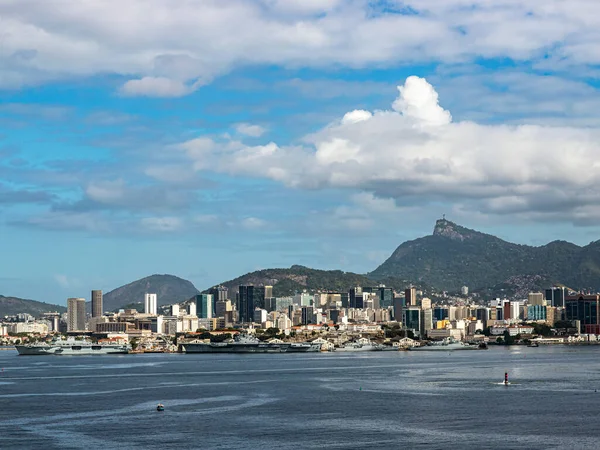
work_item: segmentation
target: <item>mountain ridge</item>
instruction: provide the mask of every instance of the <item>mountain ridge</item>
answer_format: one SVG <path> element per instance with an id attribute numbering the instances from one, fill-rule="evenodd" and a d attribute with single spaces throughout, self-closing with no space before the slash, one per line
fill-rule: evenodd
<path id="1" fill-rule="evenodd" d="M 541 246 L 534 246 L 512 243 L 497 237 L 464 227 L 445 219 L 436 220 L 433 234 L 400 244 L 387 260 L 366 276 L 376 279 L 388 276 L 404 278 L 425 283 L 437 289 L 458 290 L 463 284 L 475 289 L 485 289 L 505 282 L 514 277 L 538 277 L 539 283 L 536 287 L 557 283 L 562 283 L 580 288 L 589 287 L 600 288 L 600 245 L 597 240 L 583 247 L 563 240 L 553 241 Z"/>

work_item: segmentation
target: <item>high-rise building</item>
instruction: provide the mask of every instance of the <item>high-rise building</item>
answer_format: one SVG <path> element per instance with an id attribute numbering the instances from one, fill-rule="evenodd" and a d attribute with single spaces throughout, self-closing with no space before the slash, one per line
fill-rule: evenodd
<path id="1" fill-rule="evenodd" d="M 352 308 L 362 309 L 364 306 L 364 302 L 363 291 L 362 287 L 356 287 L 350 289 L 349 294 L 349 307 Z"/>
<path id="2" fill-rule="evenodd" d="M 224 300 L 228 300 L 228 288 L 223 286 L 216 286 L 212 288 L 211 288 L 209 292 L 209 293 L 213 295 L 213 311 L 217 310 L 216 309 L 216 303 L 219 301 Z"/>
<path id="3" fill-rule="evenodd" d="M 408 307 L 404 310 L 404 319 L 403 324 L 405 328 L 414 330 L 415 335 L 420 335 L 421 329 L 421 308 L 412 306 Z"/>
<path id="4" fill-rule="evenodd" d="M 463 296 L 467 296 L 469 292 L 469 290 L 468 286 L 462 286 L 461 289 L 461 293 Z"/>
<path id="5" fill-rule="evenodd" d="M 431 299 L 424 297 L 426 298 L 422 298 L 421 303 L 421 308 L 424 309 L 431 309 L 432 307 L 432 303 Z"/>
<path id="6" fill-rule="evenodd" d="M 86 313 L 86 302 L 84 298 L 68 298 L 67 303 L 67 331 L 85 331 L 86 325 L 85 315 Z"/>
<path id="7" fill-rule="evenodd" d="M 237 309 L 239 312 L 239 318 L 240 322 L 252 322 L 254 318 L 254 310 L 257 308 L 264 309 L 265 287 L 262 287 L 250 285 L 239 285 L 239 292 Z"/>
<path id="8" fill-rule="evenodd" d="M 426 309 L 422 309 L 421 314 L 421 324 L 420 329 L 422 333 L 426 335 L 429 331 L 429 330 L 433 329 L 433 311 L 430 307 Z"/>
<path id="9" fill-rule="evenodd" d="M 415 287 L 411 287 L 406 289 L 405 290 L 405 303 L 407 307 L 413 306 L 417 306 L 416 292 L 416 288 Z"/>
<path id="10" fill-rule="evenodd" d="M 546 306 L 546 301 L 544 297 L 544 294 L 540 292 L 530 292 L 528 295 L 528 305 L 531 306 Z"/>
<path id="11" fill-rule="evenodd" d="M 600 294 L 589 295 L 579 294 L 572 296 L 567 296 L 565 299 L 566 320 L 571 321 L 580 321 L 582 332 L 589 334 L 600 334 Z"/>
<path id="12" fill-rule="evenodd" d="M 545 289 L 545 297 L 549 305 L 555 307 L 565 307 L 565 299 L 567 295 L 567 289 L 564 287 L 559 287 L 555 286 L 550 289 Z"/>
<path id="13" fill-rule="evenodd" d="M 145 314 L 156 315 L 157 315 L 157 294 L 153 293 L 146 293 L 145 296 L 145 306 L 144 310 Z"/>
<path id="14" fill-rule="evenodd" d="M 214 316 L 213 303 L 213 294 L 199 294 L 195 296 L 196 308 L 196 314 L 198 318 L 211 318 Z"/>
<path id="15" fill-rule="evenodd" d="M 102 290 L 92 290 L 91 295 L 92 317 L 101 317 L 103 314 L 103 295 Z"/>

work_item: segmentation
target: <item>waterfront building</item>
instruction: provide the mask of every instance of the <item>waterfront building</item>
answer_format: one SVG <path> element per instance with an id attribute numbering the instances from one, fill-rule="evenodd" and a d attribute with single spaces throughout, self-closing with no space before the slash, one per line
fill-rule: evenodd
<path id="1" fill-rule="evenodd" d="M 199 294 L 194 297 L 194 301 L 196 305 L 196 314 L 198 318 L 204 319 L 208 319 L 214 317 L 214 311 L 213 307 L 214 303 L 213 298 L 214 300 L 213 294 Z"/>
<path id="2" fill-rule="evenodd" d="M 155 293 L 146 293 L 145 296 L 144 310 L 145 314 L 156 315 L 157 313 L 157 294 Z"/>
<path id="3" fill-rule="evenodd" d="M 86 308 L 85 304 L 86 302 L 84 298 L 67 298 L 67 332 L 78 331 L 85 331 L 86 327 Z"/>
<path id="4" fill-rule="evenodd" d="M 410 306 L 405 309 L 404 313 L 404 317 L 403 324 L 405 328 L 414 330 L 416 335 L 420 335 L 422 330 L 421 329 L 421 308 L 414 306 Z"/>
<path id="5" fill-rule="evenodd" d="M 91 303 L 92 317 L 99 317 L 103 315 L 103 295 L 102 290 L 91 290 Z"/>
<path id="6" fill-rule="evenodd" d="M 600 294 L 587 295 L 582 294 L 571 296 L 567 296 L 565 299 L 566 320 L 571 321 L 579 321 L 581 325 L 581 329 L 587 334 L 600 334 L 600 316 L 599 312 L 600 308 Z"/>
<path id="7" fill-rule="evenodd" d="M 420 330 L 424 335 L 428 335 L 428 332 L 433 329 L 433 312 L 431 308 L 426 308 L 428 309 L 422 309 L 421 312 L 421 323 Z"/>

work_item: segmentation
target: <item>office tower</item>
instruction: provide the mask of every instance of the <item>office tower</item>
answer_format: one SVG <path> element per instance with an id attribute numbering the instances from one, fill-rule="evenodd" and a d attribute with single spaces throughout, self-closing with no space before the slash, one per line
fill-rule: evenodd
<path id="1" fill-rule="evenodd" d="M 398 296 L 399 297 L 394 297 L 393 302 L 393 309 L 394 313 L 393 316 L 394 320 L 401 323 L 403 320 L 403 298 Z"/>
<path id="2" fill-rule="evenodd" d="M 315 323 L 314 318 L 314 308 L 311 306 L 302 306 L 301 309 L 301 323 L 304 325 L 308 324 Z"/>
<path id="3" fill-rule="evenodd" d="M 157 313 L 157 294 L 153 293 L 146 293 L 145 296 L 145 306 L 144 310 L 145 314 L 156 315 Z"/>
<path id="4" fill-rule="evenodd" d="M 417 306 L 416 292 L 416 288 L 412 287 L 405 289 L 405 303 L 407 307 L 413 306 Z"/>
<path id="5" fill-rule="evenodd" d="M 213 294 L 199 294 L 195 296 L 196 310 L 196 315 L 200 318 L 212 318 L 214 315 L 213 305 L 214 303 L 213 298 Z"/>
<path id="6" fill-rule="evenodd" d="M 67 331 L 85 331 L 85 326 L 86 302 L 84 298 L 68 298 L 67 303 Z"/>
<path id="7" fill-rule="evenodd" d="M 216 317 L 225 317 L 226 313 L 232 311 L 232 305 L 230 300 L 222 300 L 224 299 L 217 301 L 216 306 L 215 313 Z"/>
<path id="8" fill-rule="evenodd" d="M 240 322 L 252 322 L 254 317 L 254 312 L 255 308 L 264 308 L 264 300 L 265 288 L 251 285 L 239 285 L 239 291 L 238 304 L 239 318 Z"/>
<path id="9" fill-rule="evenodd" d="M 92 317 L 101 317 L 103 314 L 103 295 L 102 290 L 91 290 Z"/>
<path id="10" fill-rule="evenodd" d="M 582 333 L 591 334 L 600 334 L 600 294 L 589 295 L 579 294 L 572 296 L 566 296 L 565 301 L 566 320 L 571 321 L 580 321 Z"/>
<path id="11" fill-rule="evenodd" d="M 543 294 L 541 292 L 539 293 L 530 292 L 528 295 L 528 305 L 531 306 L 544 306 L 546 305 L 546 301 Z"/>
<path id="12" fill-rule="evenodd" d="M 211 288 L 209 292 L 209 293 L 213 295 L 213 311 L 217 310 L 216 309 L 216 303 L 219 301 L 224 300 L 228 300 L 228 288 L 223 286 L 216 286 L 212 288 Z"/>
<path id="13" fill-rule="evenodd" d="M 423 298 L 421 301 L 421 308 L 424 309 L 431 309 L 432 305 L 432 303 L 431 299 L 427 298 Z"/>
<path id="14" fill-rule="evenodd" d="M 448 308 L 442 307 L 437 307 L 433 308 L 433 315 L 436 320 L 439 321 L 446 319 L 449 319 L 449 312 Z"/>
<path id="15" fill-rule="evenodd" d="M 549 305 L 555 307 L 565 307 L 565 298 L 567 294 L 567 289 L 563 287 L 557 287 L 555 286 L 550 289 L 546 289 L 545 293 L 545 297 Z"/>
<path id="16" fill-rule="evenodd" d="M 428 332 L 433 329 L 433 310 L 430 308 L 426 309 L 422 309 L 421 314 L 421 324 L 420 329 L 423 334 L 427 335 Z"/>
<path id="17" fill-rule="evenodd" d="M 364 302 L 363 291 L 362 287 L 356 287 L 350 289 L 349 294 L 349 307 L 352 308 L 362 309 L 364 306 Z"/>
<path id="18" fill-rule="evenodd" d="M 421 308 L 412 306 L 414 307 L 409 307 L 405 309 L 404 314 L 404 319 L 403 324 L 406 329 L 411 329 L 415 331 L 415 335 L 420 335 L 422 330 L 421 329 Z"/>
<path id="19" fill-rule="evenodd" d="M 197 306 L 195 301 L 196 300 L 192 299 L 191 300 L 187 305 L 187 315 L 190 316 L 196 316 L 197 314 L 196 306 Z"/>

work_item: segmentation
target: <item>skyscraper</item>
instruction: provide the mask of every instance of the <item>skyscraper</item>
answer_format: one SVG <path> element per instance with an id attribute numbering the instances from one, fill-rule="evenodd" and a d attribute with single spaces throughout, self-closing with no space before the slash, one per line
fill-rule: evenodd
<path id="1" fill-rule="evenodd" d="M 92 290 L 91 293 L 92 313 L 92 317 L 101 317 L 103 314 L 103 295 L 102 290 Z"/>
<path id="2" fill-rule="evenodd" d="M 157 294 L 153 293 L 146 293 L 145 296 L 145 306 L 144 310 L 145 314 L 157 315 Z"/>
<path id="3" fill-rule="evenodd" d="M 199 294 L 195 296 L 196 308 L 196 314 L 198 318 L 211 318 L 215 315 L 213 307 L 214 302 L 213 301 L 213 294 Z"/>
<path id="4" fill-rule="evenodd" d="M 252 322 L 254 318 L 254 312 L 255 308 L 264 308 L 265 287 L 254 286 L 252 285 L 240 285 L 239 288 L 238 304 L 239 318 L 240 322 Z"/>
<path id="5" fill-rule="evenodd" d="M 85 324 L 86 326 L 85 316 L 86 302 L 84 298 L 68 298 L 67 303 L 67 331 L 85 331 Z"/>
<path id="6" fill-rule="evenodd" d="M 405 289 L 405 303 L 407 307 L 412 306 L 417 306 L 416 292 L 416 288 L 412 287 Z"/>
<path id="7" fill-rule="evenodd" d="M 228 288 L 223 286 L 214 286 L 214 287 L 210 289 L 209 293 L 212 294 L 213 298 L 213 312 L 216 311 L 216 303 L 220 301 L 224 301 L 228 300 Z"/>

